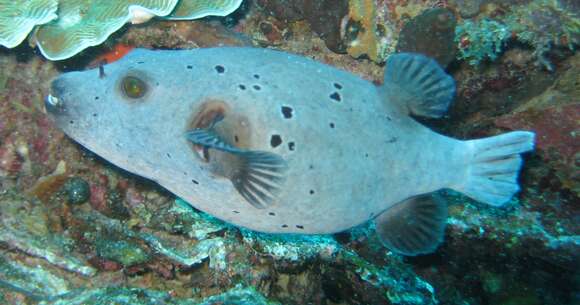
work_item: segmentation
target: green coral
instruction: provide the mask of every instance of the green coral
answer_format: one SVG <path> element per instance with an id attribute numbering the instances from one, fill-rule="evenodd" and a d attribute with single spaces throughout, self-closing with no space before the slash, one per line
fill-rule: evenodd
<path id="1" fill-rule="evenodd" d="M 58 19 L 39 28 L 35 34 L 35 38 L 39 49 L 46 58 L 53 60 L 59 60 L 68 58 L 88 47 L 97 45 L 102 43 L 113 33 L 118 30 L 129 21 L 134 22 L 148 16 L 167 16 L 177 4 L 177 0 L 154 0 L 110 1 L 74 0 L 61 0 L 59 4 Z"/>
<path id="2" fill-rule="evenodd" d="M 50 60 L 60 60 L 69 58 L 89 47 L 101 44 L 112 34 L 129 22 L 134 23 L 142 23 L 154 17 L 163 17 L 170 20 L 188 20 L 200 18 L 210 15 L 221 16 L 228 15 L 241 5 L 242 0 L 134 0 L 112 1 L 72 0 L 58 0 L 14 1 L 0 0 L 0 44 L 10 48 L 14 47 L 23 41 L 34 26 L 42 24 L 36 30 L 31 41 L 36 44 L 43 55 Z"/>
<path id="3" fill-rule="evenodd" d="M 189 20 L 201 18 L 207 16 L 224 16 L 228 15 L 237 9 L 241 4 L 243 0 L 219 0 L 209 1 L 187 0 L 180 0 L 174 10 L 167 18 L 173 20 Z"/>
<path id="4" fill-rule="evenodd" d="M 455 40 L 458 46 L 459 53 L 458 58 L 468 61 L 472 65 L 479 65 L 484 59 L 495 60 L 502 51 L 505 43 L 511 36 L 511 30 L 505 24 L 489 19 L 483 19 L 476 22 L 468 20 L 464 22 L 456 27 Z"/>
<path id="5" fill-rule="evenodd" d="M 0 0 L 0 45 L 10 48 L 16 47 L 26 38 L 34 26 L 46 23 L 56 18 L 56 14 L 58 2 L 57 0 L 13 1 L 15 0 Z"/>

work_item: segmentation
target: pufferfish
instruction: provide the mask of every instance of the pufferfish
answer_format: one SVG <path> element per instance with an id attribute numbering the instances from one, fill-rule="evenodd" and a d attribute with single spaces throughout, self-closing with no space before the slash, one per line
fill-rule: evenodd
<path id="1" fill-rule="evenodd" d="M 406 255 L 417 255 L 433 252 L 443 239 L 448 206 L 433 193 L 441 189 L 453 189 L 481 202 L 494 206 L 504 205 L 519 189 L 517 178 L 522 162 L 520 154 L 534 149 L 534 132 L 516 131 L 482 139 L 463 141 L 438 134 L 414 120 L 412 116 L 439 118 L 445 113 L 455 94 L 455 83 L 435 61 L 419 54 L 400 53 L 390 56 L 386 63 L 383 85 L 379 86 L 346 72 L 301 56 L 268 49 L 222 47 L 205 49 L 156 51 L 136 49 L 120 60 L 96 70 L 64 73 L 54 80 L 45 104 L 48 113 L 58 127 L 72 139 L 121 168 L 154 181 L 200 210 L 232 224 L 261 232 L 278 233 L 325 234 L 340 232 L 374 219 L 377 232 L 385 246 L 394 252 Z"/>

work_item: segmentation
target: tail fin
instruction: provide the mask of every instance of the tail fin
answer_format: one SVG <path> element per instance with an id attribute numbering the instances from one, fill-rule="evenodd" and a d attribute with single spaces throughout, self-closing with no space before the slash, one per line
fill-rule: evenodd
<path id="1" fill-rule="evenodd" d="M 533 150 L 535 133 L 522 131 L 516 131 L 483 139 L 467 141 L 473 152 L 466 180 L 462 186 L 457 188 L 457 190 L 476 200 L 480 201 L 493 206 L 500 206 L 508 202 L 514 194 L 519 191 L 519 186 L 517 180 L 522 161 L 519 154 Z"/>
<path id="2" fill-rule="evenodd" d="M 406 53 L 398 53 L 390 56 L 386 62 L 386 68 L 384 76 L 384 83 L 382 91 L 387 101 L 397 103 L 406 111 L 421 116 L 438 118 L 442 116 L 447 110 L 455 95 L 455 83 L 452 77 L 447 74 L 438 64 L 435 60 L 431 59 L 420 54 Z"/>

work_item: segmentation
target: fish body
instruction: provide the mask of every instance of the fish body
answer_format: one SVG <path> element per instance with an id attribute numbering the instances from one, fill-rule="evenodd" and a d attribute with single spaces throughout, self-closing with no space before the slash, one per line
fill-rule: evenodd
<path id="1" fill-rule="evenodd" d="M 519 153 L 532 149 L 533 134 L 525 132 L 514 133 L 490 139 L 482 149 L 483 142 L 458 140 L 436 133 L 414 120 L 408 113 L 437 117 L 445 111 L 454 94 L 454 82 L 433 61 L 419 55 L 403 54 L 388 62 L 384 85 L 379 87 L 354 75 L 300 56 L 266 49 L 242 48 L 214 48 L 178 51 L 135 50 L 115 63 L 104 66 L 106 78 L 94 70 L 65 73 L 53 82 L 51 94 L 47 100 L 47 109 L 59 128 L 76 141 L 119 167 L 152 180 L 188 202 L 196 208 L 233 224 L 262 232 L 319 234 L 343 231 L 381 215 L 384 223 L 393 224 L 387 215 L 409 215 L 409 199 L 421 206 L 425 200 L 416 200 L 416 196 L 447 188 L 459 190 L 476 199 L 495 205 L 501 205 L 517 191 L 516 175 L 520 165 Z M 510 161 L 498 172 L 477 166 L 479 153 L 493 151 L 495 147 L 513 147 L 487 159 Z M 425 218 L 436 219 L 436 235 L 442 235 L 446 207 L 441 204 L 426 204 L 434 214 Z M 500 189 L 474 182 L 474 173 L 506 182 Z M 405 246 L 395 244 L 397 236 L 385 237 L 390 247 L 411 255 L 428 251 L 404 251 Z M 256 177 L 239 174 L 249 167 L 245 173 L 259 173 Z M 253 159 L 264 161 L 252 169 Z M 422 238 L 441 239 L 435 235 Z M 495 197 L 488 194 L 501 193 Z"/>

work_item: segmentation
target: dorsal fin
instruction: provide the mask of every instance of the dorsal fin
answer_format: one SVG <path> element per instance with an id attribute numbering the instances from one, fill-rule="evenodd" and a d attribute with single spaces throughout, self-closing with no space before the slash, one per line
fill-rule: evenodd
<path id="1" fill-rule="evenodd" d="M 237 148 L 226 143 L 218 136 L 209 130 L 203 129 L 196 129 L 187 133 L 187 138 L 195 144 L 233 154 L 237 156 L 239 161 L 231 165 L 236 167 L 230 178 L 234 186 L 239 193 L 244 198 L 253 206 L 260 209 L 270 206 L 275 200 L 281 188 L 287 166 L 285 160 L 278 155 L 270 152 L 247 150 Z"/>
<path id="2" fill-rule="evenodd" d="M 420 116 L 438 118 L 442 116 L 447 110 L 455 95 L 455 83 L 452 77 L 447 74 L 434 60 L 419 54 L 405 53 L 391 55 L 386 62 L 383 87 L 381 89 L 384 98 L 390 103 L 396 103 L 407 112 Z"/>

